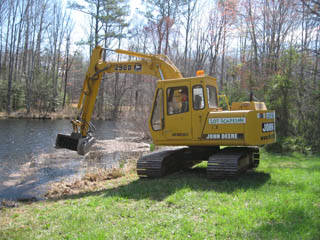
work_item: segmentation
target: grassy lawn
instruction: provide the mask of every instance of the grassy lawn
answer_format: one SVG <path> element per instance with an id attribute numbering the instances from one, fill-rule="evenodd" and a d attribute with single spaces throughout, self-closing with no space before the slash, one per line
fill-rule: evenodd
<path id="1" fill-rule="evenodd" d="M 106 190 L 70 196 L 65 199 L 44 201 L 22 206 L 18 208 L 0 210 L 0 239 L 291 239 L 320 239 L 320 157 L 310 157 L 299 155 L 287 156 L 273 155 L 263 152 L 259 168 L 254 172 L 250 172 L 236 179 L 230 180 L 210 180 L 206 179 L 204 167 L 199 167 L 189 172 L 180 172 L 162 179 L 145 179 L 139 180 L 135 174 L 112 180 L 106 182 Z"/>

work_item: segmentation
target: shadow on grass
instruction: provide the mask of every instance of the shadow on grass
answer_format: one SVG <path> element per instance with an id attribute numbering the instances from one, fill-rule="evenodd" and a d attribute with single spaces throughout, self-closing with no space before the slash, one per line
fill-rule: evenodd
<path id="1" fill-rule="evenodd" d="M 260 172 L 249 172 L 243 175 L 232 179 L 218 180 L 206 179 L 206 168 L 196 168 L 183 172 L 179 172 L 160 179 L 140 179 L 130 182 L 129 184 L 110 189 L 95 192 L 91 192 L 62 197 L 62 199 L 76 199 L 89 196 L 100 195 L 107 197 L 118 197 L 137 200 L 146 199 L 161 201 L 167 197 L 182 189 L 188 189 L 201 192 L 206 191 L 211 191 L 221 193 L 232 193 L 240 189 L 244 191 L 250 189 L 256 189 L 262 186 L 270 179 L 270 175 L 268 173 Z"/>
<path id="2" fill-rule="evenodd" d="M 17 176 L 11 176 L 12 172 L 8 171 L 3 173 L 1 177 L 3 179 L 7 182 L 6 186 L 4 182 L 0 182 L 0 200 L 27 201 L 33 201 L 42 199 L 40 196 L 47 191 L 49 183 L 63 177 L 67 177 L 75 174 L 76 172 L 71 166 L 66 168 L 50 167 L 44 167 L 40 168 L 33 172 L 23 172 Z"/>

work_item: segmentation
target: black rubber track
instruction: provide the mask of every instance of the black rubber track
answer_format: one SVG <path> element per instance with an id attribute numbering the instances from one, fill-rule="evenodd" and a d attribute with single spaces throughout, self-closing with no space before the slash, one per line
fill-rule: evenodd
<path id="1" fill-rule="evenodd" d="M 255 147 L 230 147 L 223 149 L 219 152 L 210 156 L 208 160 L 207 173 L 207 178 L 217 179 L 233 177 L 237 176 L 244 172 L 248 169 L 256 168 L 259 163 L 259 149 Z"/>
<path id="2" fill-rule="evenodd" d="M 141 177 L 152 177 L 150 178 L 158 177 L 162 177 L 171 173 L 176 172 L 180 170 L 187 169 L 193 166 L 198 163 L 208 159 L 208 157 L 219 149 L 214 147 L 206 148 L 198 148 L 188 147 L 172 150 L 164 150 L 145 155 L 140 158 L 137 163 L 137 174 Z"/>
<path id="3" fill-rule="evenodd" d="M 208 161 L 207 172 L 207 178 L 224 178 L 237 176 L 248 169 L 252 169 L 258 167 L 259 161 L 259 149 L 256 147 L 230 147 L 220 150 L 216 147 L 209 147 L 195 148 L 189 147 L 191 148 L 183 148 L 172 150 L 164 150 L 151 153 L 141 157 L 137 163 L 137 173 L 140 177 L 159 178 L 177 171 L 189 168 L 202 161 Z"/>

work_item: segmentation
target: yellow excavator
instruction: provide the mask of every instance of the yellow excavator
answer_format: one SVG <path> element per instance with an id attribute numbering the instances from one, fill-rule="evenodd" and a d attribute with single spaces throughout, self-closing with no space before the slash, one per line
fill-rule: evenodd
<path id="1" fill-rule="evenodd" d="M 230 106 L 225 95 L 218 95 L 217 82 L 215 78 L 205 75 L 202 70 L 197 72 L 196 77 L 184 78 L 181 73 L 165 55 L 156 55 L 139 53 L 117 49 L 115 53 L 127 55 L 142 59 L 133 61 L 113 62 L 102 61 L 103 48 L 98 46 L 93 50 L 90 60 L 90 64 L 84 82 L 78 105 L 80 116 L 71 121 L 73 126 L 73 132 L 69 135 L 58 134 L 56 141 L 56 147 L 74 150 L 83 155 L 87 153 L 94 142 L 93 132 L 94 128 L 90 122 L 103 73 L 125 73 L 149 75 L 157 77 L 158 79 L 148 124 L 154 144 L 162 146 L 186 146 L 173 150 L 166 150 L 158 151 L 142 156 L 137 163 L 137 174 L 141 177 L 161 177 L 181 169 L 189 168 L 202 161 L 208 161 L 207 178 L 221 178 L 238 175 L 249 169 L 257 168 L 259 161 L 259 147 L 276 141 L 275 124 L 275 112 L 267 109 L 264 102 L 255 102 L 251 100 L 247 102 L 234 102 Z M 219 105 L 219 98 L 224 98 L 228 109 L 224 111 Z"/>

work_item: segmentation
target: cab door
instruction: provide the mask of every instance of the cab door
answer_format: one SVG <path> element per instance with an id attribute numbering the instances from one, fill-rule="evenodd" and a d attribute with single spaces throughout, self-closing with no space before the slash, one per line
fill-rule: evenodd
<path id="1" fill-rule="evenodd" d="M 161 85 L 162 84 L 158 84 L 154 98 L 153 103 L 152 111 L 150 117 L 149 124 L 149 128 L 152 136 L 153 142 L 158 145 L 160 140 L 161 141 L 165 140 L 163 133 L 164 128 L 165 124 L 164 111 L 164 91 Z"/>
<path id="2" fill-rule="evenodd" d="M 205 123 L 207 114 L 207 108 L 205 98 L 205 87 L 204 82 L 202 79 L 198 79 L 193 81 L 192 90 L 191 88 L 192 94 L 192 106 L 191 104 L 192 110 L 192 130 L 193 140 L 201 140 L 202 138 L 202 132 L 204 128 Z"/>
<path id="3" fill-rule="evenodd" d="M 192 139 L 191 120 L 191 96 L 190 83 L 184 82 L 179 83 L 170 83 L 166 84 L 165 90 L 166 102 L 166 121 L 164 129 L 164 133 L 167 140 L 181 140 Z"/>

